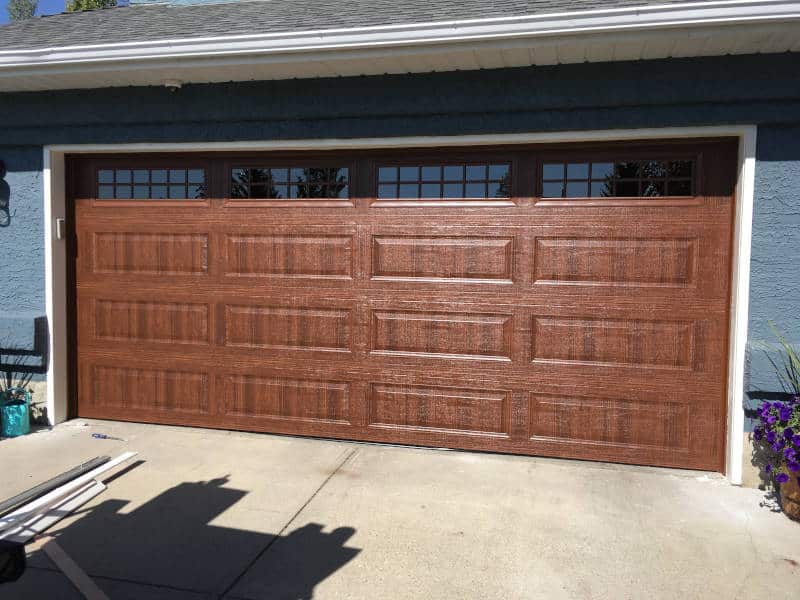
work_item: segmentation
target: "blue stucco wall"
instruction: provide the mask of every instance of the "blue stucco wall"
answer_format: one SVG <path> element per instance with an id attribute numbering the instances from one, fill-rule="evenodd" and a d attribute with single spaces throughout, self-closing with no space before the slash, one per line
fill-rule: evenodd
<path id="1" fill-rule="evenodd" d="M 748 391 L 761 392 L 778 388 L 757 345 L 769 336 L 766 321 L 773 318 L 792 339 L 800 342 L 800 268 L 794 262 L 800 237 L 800 201 L 797 191 L 800 178 L 800 71 L 796 54 L 598 64 L 409 75 L 195 85 L 187 85 L 173 93 L 159 87 L 0 94 L 0 160 L 7 162 L 12 224 L 0 231 L 0 319 L 44 312 L 44 292 L 41 150 L 43 144 L 294 139 L 527 132 L 758 123 L 759 133 L 753 248 Z"/>
<path id="2" fill-rule="evenodd" d="M 772 320 L 790 342 L 800 347 L 800 124 L 786 125 L 761 125 L 758 130 L 758 135 L 752 246 L 748 362 L 746 386 L 754 405 L 760 399 L 779 389 L 763 343 L 776 341 L 767 322 Z"/>
<path id="3" fill-rule="evenodd" d="M 33 349 L 33 324 L 36 317 L 44 315 L 45 290 L 44 279 L 44 236 L 42 166 L 43 157 L 42 148 L 34 146 L 0 146 L 0 160 L 4 161 L 7 172 L 4 178 L 5 185 L 0 184 L 0 191 L 8 201 L 7 212 L 0 216 L 0 309 L 0 348 Z"/>

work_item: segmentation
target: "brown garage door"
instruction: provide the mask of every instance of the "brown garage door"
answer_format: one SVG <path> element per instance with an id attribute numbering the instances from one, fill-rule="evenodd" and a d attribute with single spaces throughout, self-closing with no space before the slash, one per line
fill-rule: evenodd
<path id="1" fill-rule="evenodd" d="M 79 416 L 214 427 L 719 470 L 724 468 L 725 399 L 731 239 L 736 145 L 728 139 L 670 143 L 451 149 L 311 154 L 181 154 L 75 158 L 70 162 L 77 235 L 75 271 L 76 405 Z"/>

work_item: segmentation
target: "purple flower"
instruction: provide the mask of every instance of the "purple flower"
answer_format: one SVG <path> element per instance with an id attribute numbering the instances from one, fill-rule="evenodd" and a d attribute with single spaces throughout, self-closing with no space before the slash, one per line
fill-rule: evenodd
<path id="1" fill-rule="evenodd" d="M 800 434 L 795 434 L 792 439 L 792 441 L 795 446 L 800 447 Z"/>
<path id="2" fill-rule="evenodd" d="M 783 432 L 783 436 L 788 440 L 792 439 L 794 434 L 794 431 L 790 428 L 787 427 Z"/>
<path id="3" fill-rule="evenodd" d="M 769 463 L 767 463 L 764 469 L 766 473 L 771 473 L 773 469 L 772 465 Z"/>
<path id="4" fill-rule="evenodd" d="M 800 464 L 796 461 L 793 460 L 789 461 L 787 465 L 789 470 L 793 472 L 793 473 L 797 473 L 800 469 Z"/>
<path id="5" fill-rule="evenodd" d="M 773 415 L 769 414 L 771 415 L 767 416 L 766 421 L 768 425 L 774 425 L 777 420 L 777 418 Z"/>
<path id="6" fill-rule="evenodd" d="M 792 394 L 789 398 L 789 402 L 795 404 L 800 403 L 800 394 Z"/>
<path id="7" fill-rule="evenodd" d="M 789 476 L 785 473 L 778 473 L 776 476 L 776 481 L 781 484 L 785 483 L 789 481 Z"/>
<path id="8" fill-rule="evenodd" d="M 784 405 L 780 408 L 779 415 L 780 413 L 780 418 L 782 421 L 786 421 L 790 419 L 791 418 L 791 414 L 792 412 L 790 407 Z"/>
<path id="9" fill-rule="evenodd" d="M 772 448 L 775 453 L 779 453 L 783 447 L 783 445 L 781 441 L 779 441 L 772 445 Z"/>
<path id="10" fill-rule="evenodd" d="M 775 432 L 771 431 L 767 431 L 766 436 L 766 441 L 771 444 L 775 443 L 776 439 L 776 435 Z"/>
<path id="11" fill-rule="evenodd" d="M 764 433 L 763 428 L 759 427 L 755 427 L 754 430 L 754 438 L 756 441 L 760 441 L 764 438 Z"/>
<path id="12" fill-rule="evenodd" d="M 794 460 L 797 454 L 795 450 L 792 448 L 785 448 L 783 453 L 785 458 L 788 460 Z"/>

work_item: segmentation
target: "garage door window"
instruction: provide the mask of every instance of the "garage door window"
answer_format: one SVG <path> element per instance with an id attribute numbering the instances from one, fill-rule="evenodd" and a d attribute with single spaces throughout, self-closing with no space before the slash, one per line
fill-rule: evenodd
<path id="1" fill-rule="evenodd" d="M 542 166 L 541 195 L 545 198 L 622 197 L 693 196 L 694 161 L 690 160 L 634 160 L 632 161 L 572 161 L 544 162 Z"/>
<path id="2" fill-rule="evenodd" d="M 477 164 L 382 165 L 378 167 L 378 197 L 382 199 L 473 199 L 510 198 L 510 164 L 488 164 Z"/>
<path id="3" fill-rule="evenodd" d="M 280 166 L 282 167 L 234 168 L 231 172 L 231 190 L 230 197 L 234 199 L 315 199 L 348 198 L 350 192 L 349 167 L 316 167 Z"/>
<path id="4" fill-rule="evenodd" d="M 204 169 L 186 168 L 118 168 L 114 169 L 98 169 L 96 178 L 98 199 L 135 199 L 150 200 L 171 199 L 194 200 L 206 198 L 206 175 Z"/>

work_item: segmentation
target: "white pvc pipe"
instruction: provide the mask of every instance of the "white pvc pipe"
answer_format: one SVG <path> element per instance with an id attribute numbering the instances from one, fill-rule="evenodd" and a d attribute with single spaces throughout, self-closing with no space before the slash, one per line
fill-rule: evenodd
<path id="1" fill-rule="evenodd" d="M 65 484 L 37 499 L 18 508 L 0 519 L 0 537 L 11 527 L 28 520 L 37 514 L 45 512 L 77 490 L 84 487 L 96 477 L 128 460 L 137 455 L 137 452 L 127 452 Z"/>

